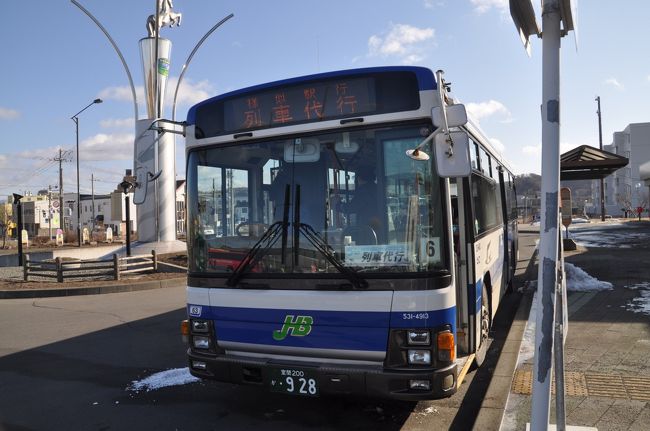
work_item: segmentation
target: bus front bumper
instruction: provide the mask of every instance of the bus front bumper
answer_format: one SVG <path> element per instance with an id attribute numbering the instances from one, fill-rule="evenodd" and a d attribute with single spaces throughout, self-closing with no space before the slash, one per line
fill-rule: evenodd
<path id="1" fill-rule="evenodd" d="M 305 370 L 317 380 L 318 394 L 341 394 L 360 395 L 413 401 L 449 397 L 457 391 L 457 364 L 433 370 L 392 370 L 381 367 L 337 364 L 327 364 L 308 362 L 270 360 L 259 358 L 227 356 L 212 356 L 196 354 L 188 349 L 189 367 L 191 374 L 200 378 L 236 384 L 259 386 L 271 390 L 271 382 L 278 374 L 278 370 Z M 429 381 L 429 389 L 411 389 L 412 381 Z"/>

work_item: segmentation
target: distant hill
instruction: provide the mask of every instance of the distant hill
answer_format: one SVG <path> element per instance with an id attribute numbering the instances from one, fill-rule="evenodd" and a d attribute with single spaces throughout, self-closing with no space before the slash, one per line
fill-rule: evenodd
<path id="1" fill-rule="evenodd" d="M 591 180 L 578 180 L 576 181 L 562 181 L 559 187 L 567 187 L 571 189 L 572 205 L 575 211 L 582 212 L 582 208 L 584 207 L 585 201 L 591 202 Z M 520 198 L 525 196 L 541 198 L 541 175 L 530 173 L 515 176 L 515 183 L 517 194 Z M 539 201 L 535 203 L 539 206 Z"/>
<path id="2" fill-rule="evenodd" d="M 537 196 L 539 197 L 541 189 L 541 176 L 533 173 L 517 175 L 515 177 L 515 183 L 516 191 L 518 196 Z"/>

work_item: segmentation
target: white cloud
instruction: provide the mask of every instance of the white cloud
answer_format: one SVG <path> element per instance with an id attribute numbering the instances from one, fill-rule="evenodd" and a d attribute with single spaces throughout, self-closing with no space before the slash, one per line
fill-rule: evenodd
<path id="1" fill-rule="evenodd" d="M 16 119 L 20 117 L 20 113 L 14 109 L 6 108 L 0 106 L 0 120 L 12 120 Z"/>
<path id="2" fill-rule="evenodd" d="M 525 146 L 521 148 L 522 153 L 530 156 L 541 157 L 542 153 L 542 144 L 538 144 L 536 145 L 531 145 Z M 584 145 L 582 143 L 566 142 L 560 142 L 560 153 L 564 153 L 577 147 Z"/>
<path id="3" fill-rule="evenodd" d="M 509 4 L 508 0 L 471 0 L 472 5 L 473 5 L 476 12 L 480 14 L 487 12 L 493 8 L 503 12 L 509 9 Z"/>
<path id="4" fill-rule="evenodd" d="M 207 80 L 194 82 L 186 77 L 181 83 L 178 91 L 177 102 L 177 106 L 191 106 L 217 94 L 214 85 Z M 178 77 L 170 77 L 167 86 L 168 86 L 165 103 L 170 107 L 172 106 L 174 94 L 178 81 Z"/>
<path id="5" fill-rule="evenodd" d="M 178 91 L 177 102 L 177 106 L 190 106 L 208 98 L 216 94 L 215 87 L 207 80 L 195 82 L 189 79 L 185 78 L 182 82 Z M 129 86 L 117 86 L 103 89 L 99 94 L 99 97 L 106 100 L 112 100 L 126 102 L 132 102 L 132 92 Z M 170 77 L 167 82 L 165 100 L 165 106 L 171 109 L 173 102 L 174 94 L 178 81 L 178 77 Z M 135 91 L 141 110 L 145 100 L 143 86 L 136 86 Z"/>
<path id="6" fill-rule="evenodd" d="M 578 147 L 585 144 L 579 143 L 561 142 L 560 145 L 560 152 L 563 153 Z"/>
<path id="7" fill-rule="evenodd" d="M 131 88 L 128 86 L 120 86 L 116 87 L 109 87 L 100 91 L 98 97 L 104 100 L 111 100 L 132 102 L 133 101 Z M 139 101 L 144 101 L 144 86 L 136 86 L 135 91 L 136 91 L 136 95 Z"/>
<path id="8" fill-rule="evenodd" d="M 497 115 L 502 117 L 502 122 L 512 122 L 512 117 L 510 111 L 501 102 L 493 100 L 486 101 L 488 102 L 472 103 L 466 104 L 467 110 L 471 117 L 477 121 L 480 121 L 481 119 L 491 117 Z"/>
<path id="9" fill-rule="evenodd" d="M 133 156 L 134 134 L 130 133 L 123 133 L 119 134 L 98 134 L 86 139 L 81 142 L 79 152 L 81 161 L 98 161 L 121 160 L 132 160 Z"/>
<path id="10" fill-rule="evenodd" d="M 134 118 L 125 118 L 121 119 L 106 119 L 100 121 L 100 127 L 107 129 L 133 129 L 135 126 Z"/>
<path id="11" fill-rule="evenodd" d="M 604 82 L 605 84 L 610 85 L 620 90 L 624 90 L 624 85 L 617 80 L 616 78 L 612 77 L 613 78 L 606 79 Z"/>
<path id="12" fill-rule="evenodd" d="M 521 151 L 525 154 L 528 155 L 538 157 L 542 156 L 541 155 L 542 146 L 543 145 L 539 144 L 534 146 L 530 145 L 522 147 Z"/>
<path id="13" fill-rule="evenodd" d="M 424 61 L 426 48 L 435 45 L 435 30 L 432 28 L 420 28 L 405 24 L 391 24 L 390 29 L 385 36 L 375 35 L 370 36 L 368 43 L 368 56 L 373 57 L 379 56 L 384 57 L 399 57 L 403 63 L 412 63 Z"/>
<path id="14" fill-rule="evenodd" d="M 444 1 L 434 0 L 423 0 L 423 4 L 426 9 L 433 9 L 437 7 L 441 7 L 445 5 Z"/>
<path id="15" fill-rule="evenodd" d="M 489 140 L 493 147 L 499 151 L 500 153 L 504 153 L 505 149 L 505 145 L 499 140 L 495 138 L 490 138 Z"/>

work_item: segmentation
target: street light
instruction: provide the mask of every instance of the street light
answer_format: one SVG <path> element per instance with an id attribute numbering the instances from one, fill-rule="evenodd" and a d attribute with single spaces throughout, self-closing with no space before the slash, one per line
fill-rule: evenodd
<path id="1" fill-rule="evenodd" d="M 80 208 L 80 192 L 79 169 L 79 122 L 78 115 L 80 114 L 94 104 L 102 103 L 101 99 L 97 98 L 90 103 L 77 113 L 70 118 L 75 122 L 76 128 L 76 154 L 77 176 L 77 232 L 78 246 L 81 247 L 81 231 Z"/>
<path id="2" fill-rule="evenodd" d="M 130 228 L 130 201 L 128 193 L 134 188 L 134 184 L 125 177 L 124 181 L 119 184 L 119 187 L 122 188 L 125 195 L 126 227 L 126 254 L 129 258 L 131 255 L 131 251 Z"/>
<path id="3" fill-rule="evenodd" d="M 13 202 L 16 206 L 17 218 L 17 229 L 18 229 L 16 237 L 18 241 L 18 266 L 23 266 L 24 262 L 23 256 L 22 239 L 23 224 L 22 215 L 22 211 L 21 200 L 23 196 L 17 193 L 13 193 Z"/>

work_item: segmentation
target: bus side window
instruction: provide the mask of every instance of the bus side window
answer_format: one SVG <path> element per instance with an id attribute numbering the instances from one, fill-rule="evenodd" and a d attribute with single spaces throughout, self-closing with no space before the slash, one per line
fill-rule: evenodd
<path id="1" fill-rule="evenodd" d="M 452 210 L 452 224 L 453 242 L 454 250 L 457 256 L 460 256 L 460 239 L 459 226 L 458 203 L 458 199 L 455 195 L 451 198 Z"/>

